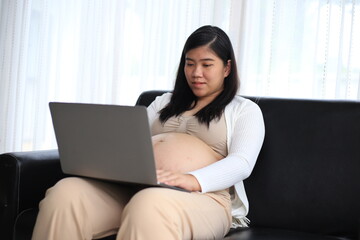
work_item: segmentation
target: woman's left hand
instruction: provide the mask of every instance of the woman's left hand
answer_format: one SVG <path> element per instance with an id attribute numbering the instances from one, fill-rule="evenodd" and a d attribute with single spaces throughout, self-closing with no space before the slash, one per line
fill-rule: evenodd
<path id="1" fill-rule="evenodd" d="M 168 185 L 182 188 L 189 191 L 201 191 L 201 187 L 194 175 L 188 174 L 177 173 L 165 170 L 157 170 L 157 178 L 158 182 L 163 183 Z"/>

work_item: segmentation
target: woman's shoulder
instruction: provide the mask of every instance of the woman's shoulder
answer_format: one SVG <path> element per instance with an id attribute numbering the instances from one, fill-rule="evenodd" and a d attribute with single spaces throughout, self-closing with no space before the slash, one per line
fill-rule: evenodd
<path id="1" fill-rule="evenodd" d="M 167 92 L 163 93 L 163 94 L 156 97 L 155 100 L 156 101 L 164 103 L 164 102 L 167 103 L 171 100 L 172 94 L 171 92 Z"/>
<path id="2" fill-rule="evenodd" d="M 240 119 L 241 119 L 243 123 L 244 121 L 253 123 L 252 124 L 252 125 L 263 126 L 264 124 L 263 115 L 261 109 L 256 102 L 253 101 L 245 97 L 244 97 L 237 95 L 227 106 L 225 109 L 225 116 L 229 119 L 229 123 L 233 123 Z"/>
<path id="3" fill-rule="evenodd" d="M 163 108 L 168 102 L 169 104 L 172 94 L 171 92 L 166 92 L 161 95 L 157 96 L 156 96 L 155 100 L 151 103 L 151 105 L 158 109 Z"/>
<path id="4" fill-rule="evenodd" d="M 238 110 L 236 111 L 250 110 L 252 109 L 257 111 L 261 111 L 260 108 L 257 103 L 245 97 L 238 95 L 236 95 L 233 100 L 229 103 L 228 108 L 232 109 L 234 111 Z"/>

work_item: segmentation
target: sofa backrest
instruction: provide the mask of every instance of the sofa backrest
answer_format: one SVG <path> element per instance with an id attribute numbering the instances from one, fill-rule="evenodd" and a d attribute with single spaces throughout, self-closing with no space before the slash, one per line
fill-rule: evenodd
<path id="1" fill-rule="evenodd" d="M 256 165 L 252 174 L 245 183 L 250 205 L 249 218 L 253 220 L 253 224 L 258 226 L 285 227 L 289 229 L 336 235 L 357 235 L 360 225 L 360 102 L 300 100 L 262 98 L 256 100 L 263 113 L 266 131 L 266 137 Z"/>
<path id="2" fill-rule="evenodd" d="M 253 172 L 249 178 L 244 181 L 250 205 L 249 219 L 252 227 L 258 227 L 285 228 L 291 230 L 355 237 L 358 233 L 360 225 L 360 102 L 320 100 L 312 100 L 261 98 L 247 97 L 259 105 L 263 113 L 266 131 L 264 143 Z M 140 95 L 137 104 L 147 106 L 159 95 L 166 91 L 148 91 Z"/>

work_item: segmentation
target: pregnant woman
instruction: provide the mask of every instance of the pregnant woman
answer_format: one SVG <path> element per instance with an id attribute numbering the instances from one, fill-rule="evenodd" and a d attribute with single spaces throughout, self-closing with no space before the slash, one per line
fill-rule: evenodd
<path id="1" fill-rule="evenodd" d="M 221 238 L 232 228 L 247 226 L 248 201 L 244 189 L 243 180 L 249 176 L 254 166 L 264 138 L 264 126 L 262 114 L 258 106 L 254 103 L 237 95 L 239 83 L 235 58 L 231 42 L 225 32 L 214 26 L 204 26 L 192 33 L 186 41 L 182 54 L 173 91 L 158 97 L 148 108 L 149 122 L 151 129 L 158 177 L 158 181 L 170 185 L 183 188 L 191 192 L 184 192 L 171 189 L 153 187 L 137 190 L 128 186 L 99 181 L 73 177 L 64 179 L 48 190 L 45 197 L 39 205 L 40 209 L 33 234 L 33 240 L 58 240 L 62 239 L 81 240 L 97 239 L 116 233 L 116 240 L 145 240 L 216 239 Z"/>

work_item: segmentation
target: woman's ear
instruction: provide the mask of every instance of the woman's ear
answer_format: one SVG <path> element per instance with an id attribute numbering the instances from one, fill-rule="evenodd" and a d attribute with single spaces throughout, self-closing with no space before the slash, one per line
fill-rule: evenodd
<path id="1" fill-rule="evenodd" d="M 224 77 L 226 77 L 230 74 L 231 70 L 231 60 L 228 60 L 226 64 L 224 73 Z"/>

